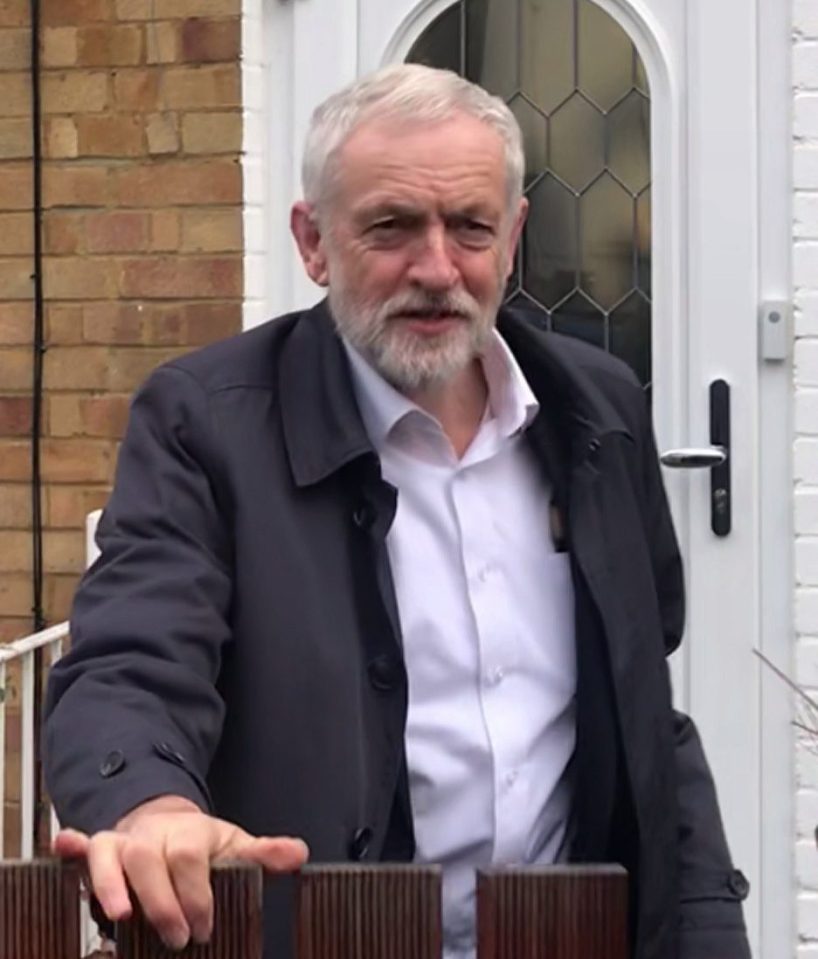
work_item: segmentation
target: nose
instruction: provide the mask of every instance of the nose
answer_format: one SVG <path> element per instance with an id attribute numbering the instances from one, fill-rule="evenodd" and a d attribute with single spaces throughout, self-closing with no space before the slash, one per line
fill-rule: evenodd
<path id="1" fill-rule="evenodd" d="M 418 245 L 417 251 L 410 268 L 409 278 L 416 284 L 429 291 L 440 292 L 448 291 L 458 283 L 459 273 L 453 261 L 448 247 L 445 229 L 441 226 L 434 226 L 425 232 Z"/>

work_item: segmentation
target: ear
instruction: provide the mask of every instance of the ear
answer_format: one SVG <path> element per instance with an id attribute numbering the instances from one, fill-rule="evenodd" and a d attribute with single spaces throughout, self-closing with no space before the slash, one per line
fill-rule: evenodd
<path id="1" fill-rule="evenodd" d="M 526 220 L 529 206 L 527 198 L 521 198 L 520 202 L 511 227 L 509 233 L 507 241 L 507 258 L 508 267 L 506 272 L 505 279 L 508 280 L 514 268 L 515 260 L 515 253 L 523 227 Z"/>
<path id="2" fill-rule="evenodd" d="M 307 273 L 314 282 L 321 286 L 328 286 L 328 275 L 327 262 L 323 240 L 314 208 L 309 204 L 300 200 L 293 205 L 290 218 L 290 227 Z"/>

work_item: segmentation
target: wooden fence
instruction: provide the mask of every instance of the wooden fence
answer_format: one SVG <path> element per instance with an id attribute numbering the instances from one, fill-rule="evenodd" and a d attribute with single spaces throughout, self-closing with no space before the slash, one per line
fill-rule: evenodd
<path id="1" fill-rule="evenodd" d="M 605 866 L 561 866 L 518 869 L 502 868 L 478 872 L 477 893 L 478 959 L 627 959 L 627 876 L 622 868 Z M 440 871 L 436 867 L 382 866 L 308 866 L 299 874 L 295 921 L 295 959 L 440 959 L 442 953 Z M 0 862 L 0 959 L 80 959 L 79 901 L 80 871 L 53 860 L 26 862 Z M 215 920 L 212 940 L 207 946 L 191 946 L 179 953 L 167 950 L 139 915 L 117 928 L 117 958 L 126 959 L 262 959 L 261 875 L 257 867 L 231 866 L 213 870 Z"/>

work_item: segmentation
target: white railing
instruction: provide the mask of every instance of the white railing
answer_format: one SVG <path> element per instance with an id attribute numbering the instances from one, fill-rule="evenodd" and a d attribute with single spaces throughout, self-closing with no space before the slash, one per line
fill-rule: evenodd
<path id="1" fill-rule="evenodd" d="M 20 668 L 19 706 L 21 727 L 20 776 L 21 838 L 20 856 L 25 859 L 34 855 L 34 828 L 37 763 L 35 751 L 35 659 L 38 650 L 43 650 L 44 663 L 48 669 L 59 659 L 63 651 L 63 643 L 70 633 L 67 621 L 0 647 L 0 859 L 4 854 L 4 828 L 6 773 L 5 749 L 6 713 L 10 698 L 9 665 L 19 660 Z"/>

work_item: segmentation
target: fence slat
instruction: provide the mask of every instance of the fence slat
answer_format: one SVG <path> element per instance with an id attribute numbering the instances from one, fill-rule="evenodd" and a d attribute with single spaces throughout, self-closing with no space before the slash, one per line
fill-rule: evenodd
<path id="1" fill-rule="evenodd" d="M 262 959 L 262 881 L 260 867 L 251 865 L 214 866 L 211 876 L 214 899 L 214 931 L 210 943 L 203 945 L 190 945 L 180 952 L 167 949 L 144 918 L 137 904 L 133 920 L 116 925 L 117 959 Z"/>
<path id="2" fill-rule="evenodd" d="M 570 866 L 501 868 L 479 871 L 477 883 L 478 935 L 477 959 L 626 959 L 628 942 L 627 873 L 620 866 Z"/>
<path id="3" fill-rule="evenodd" d="M 296 959 L 441 959 L 441 880 L 439 868 L 402 865 L 359 866 L 355 865 L 305 866 L 299 878 L 297 900 Z"/>
<path id="4" fill-rule="evenodd" d="M 24 859 L 33 857 L 34 847 L 35 779 L 35 743 L 34 720 L 35 699 L 34 686 L 35 676 L 34 661 L 35 651 L 29 651 L 22 658 L 21 698 L 20 703 L 21 717 L 21 854 Z"/>
<path id="5" fill-rule="evenodd" d="M 80 952 L 79 921 L 79 901 L 80 881 L 79 870 L 55 860 L 43 860 L 35 862 L 0 861 L 0 959 L 78 959 Z"/>

